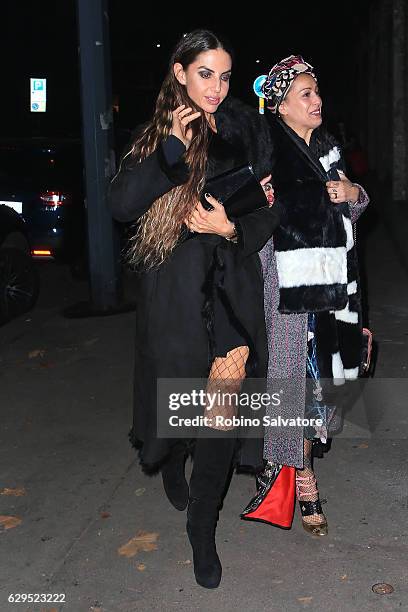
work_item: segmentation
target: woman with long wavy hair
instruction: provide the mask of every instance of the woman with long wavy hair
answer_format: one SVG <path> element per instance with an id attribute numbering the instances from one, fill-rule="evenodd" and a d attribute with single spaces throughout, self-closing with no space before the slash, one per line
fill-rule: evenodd
<path id="1" fill-rule="evenodd" d="M 121 222 L 136 222 L 134 235 L 131 241 L 130 258 L 136 268 L 137 290 L 136 348 L 134 395 L 134 421 L 130 436 L 132 444 L 139 449 L 142 467 L 149 472 L 161 469 L 165 492 L 173 505 L 181 511 L 187 507 L 187 532 L 193 549 L 194 569 L 197 582 L 207 588 L 217 587 L 221 578 L 221 566 L 215 546 L 215 531 L 219 510 L 232 467 L 236 464 L 262 468 L 262 440 L 238 441 L 236 429 L 211 425 L 203 428 L 193 444 L 187 439 L 159 437 L 158 420 L 167 408 L 158 401 L 157 387 L 159 379 L 207 379 L 207 389 L 215 381 L 236 392 L 247 375 L 264 377 L 267 364 L 267 344 L 264 320 L 262 275 L 258 253 L 277 225 L 277 215 L 265 200 L 239 219 L 229 219 L 222 204 L 206 193 L 209 211 L 200 202 L 207 179 L 250 162 L 262 184 L 268 180 L 271 148 L 268 131 L 255 111 L 238 100 L 227 96 L 232 65 L 232 55 L 227 44 L 207 30 L 197 30 L 182 37 L 171 56 L 168 71 L 158 96 L 152 120 L 139 129 L 111 184 L 110 205 L 114 217 Z M 189 486 L 184 473 L 186 457 L 193 447 L 194 463 Z M 229 415 L 236 414 L 237 406 L 231 405 L 208 409 L 209 416 L 215 416 L 223 410 Z"/>

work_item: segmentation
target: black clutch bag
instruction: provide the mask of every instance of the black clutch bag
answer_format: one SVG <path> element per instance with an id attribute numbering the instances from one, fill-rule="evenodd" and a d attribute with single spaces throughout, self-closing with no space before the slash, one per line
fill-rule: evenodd
<path id="1" fill-rule="evenodd" d="M 208 193 L 221 202 L 225 208 L 227 216 L 234 219 L 269 205 L 263 189 L 253 170 L 251 165 L 244 165 L 223 173 L 208 180 L 205 185 L 200 198 L 201 203 L 206 210 L 214 209 L 206 199 L 204 194 Z"/>

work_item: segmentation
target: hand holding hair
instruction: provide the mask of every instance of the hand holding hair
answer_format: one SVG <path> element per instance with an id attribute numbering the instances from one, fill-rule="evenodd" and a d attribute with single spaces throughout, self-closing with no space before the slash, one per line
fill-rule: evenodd
<path id="1" fill-rule="evenodd" d="M 171 134 L 180 139 L 186 147 L 188 149 L 191 143 L 192 137 L 192 128 L 188 125 L 196 119 L 201 116 L 200 112 L 193 113 L 191 107 L 186 108 L 186 105 L 181 105 L 172 112 L 172 127 Z"/>

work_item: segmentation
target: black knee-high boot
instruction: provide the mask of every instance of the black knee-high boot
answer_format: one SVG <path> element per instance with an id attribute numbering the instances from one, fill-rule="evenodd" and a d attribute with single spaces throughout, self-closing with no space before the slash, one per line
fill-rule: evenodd
<path id="1" fill-rule="evenodd" d="M 172 505 L 178 510 L 184 510 L 188 502 L 188 485 L 185 476 L 185 465 L 188 454 L 188 447 L 186 439 L 176 443 L 173 447 L 169 456 L 161 468 L 164 489 L 167 496 Z"/>
<path id="2" fill-rule="evenodd" d="M 215 533 L 219 510 L 221 505 L 232 464 L 236 440 L 235 435 L 213 430 L 211 438 L 201 438 L 197 439 L 194 457 L 194 464 L 190 482 L 187 518 L 187 532 L 193 551 L 194 572 L 197 583 L 206 588 L 217 588 L 221 580 L 222 568 L 216 549 L 215 540 Z"/>

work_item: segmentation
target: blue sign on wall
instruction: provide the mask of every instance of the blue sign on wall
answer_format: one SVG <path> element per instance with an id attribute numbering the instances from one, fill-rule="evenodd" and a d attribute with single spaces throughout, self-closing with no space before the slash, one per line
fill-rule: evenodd
<path id="1" fill-rule="evenodd" d="M 30 78 L 30 108 L 31 112 L 46 112 L 46 78 Z"/>

